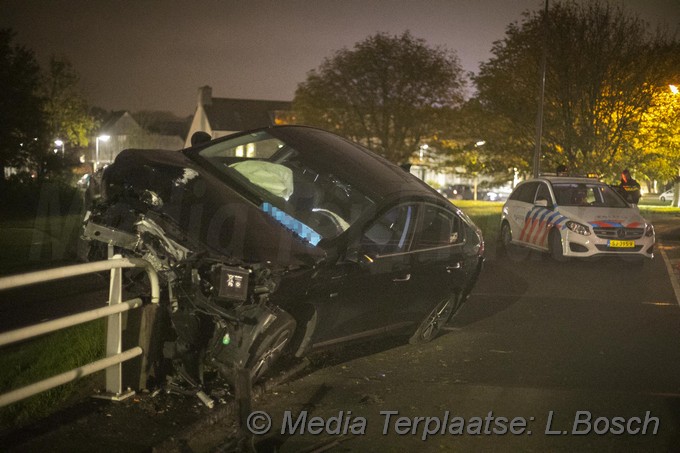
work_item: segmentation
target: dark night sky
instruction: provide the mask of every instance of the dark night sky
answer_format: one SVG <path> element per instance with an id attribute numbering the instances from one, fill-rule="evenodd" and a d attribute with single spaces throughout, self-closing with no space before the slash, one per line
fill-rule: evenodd
<path id="1" fill-rule="evenodd" d="M 10 27 L 17 33 L 14 43 L 32 48 L 41 64 L 45 64 L 51 54 L 65 56 L 72 62 L 81 79 L 82 91 L 90 104 L 112 110 L 168 110 L 182 116 L 193 114 L 198 86 L 211 85 L 214 96 L 279 100 L 292 100 L 297 84 L 305 80 L 308 71 L 317 67 L 337 50 L 354 44 L 377 32 L 399 34 L 407 30 L 430 45 L 445 47 L 456 52 L 465 71 L 477 71 L 479 62 L 489 59 L 492 42 L 503 38 L 507 25 L 522 18 L 522 11 L 543 9 L 545 0 L 284 0 L 274 1 L 194 0 L 112 0 L 0 0 L 0 27 Z M 662 24 L 674 30 L 680 26 L 680 0 L 614 0 L 653 25 Z"/>

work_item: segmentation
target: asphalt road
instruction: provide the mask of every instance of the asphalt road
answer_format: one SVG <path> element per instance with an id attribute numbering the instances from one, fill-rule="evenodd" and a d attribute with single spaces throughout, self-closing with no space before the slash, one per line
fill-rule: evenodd
<path id="1" fill-rule="evenodd" d="M 535 254 L 522 261 L 490 257 L 481 279 L 467 305 L 452 322 L 447 333 L 428 346 L 403 346 L 320 370 L 282 387 L 256 402 L 253 409 L 267 413 L 274 422 L 266 445 L 278 445 L 278 451 L 301 451 L 333 445 L 330 451 L 608 451 L 675 451 L 680 444 L 680 310 L 663 257 L 659 255 L 641 269 L 626 261 L 609 261 L 557 263 Z M 677 247 L 664 248 L 665 255 L 677 253 Z M 255 436 L 255 440 L 264 446 L 266 436 Z M 306 421 L 297 416 L 307 409 Z M 321 429 L 313 423 L 329 423 Z"/>
<path id="2" fill-rule="evenodd" d="M 368 347 L 348 348 L 304 376 L 265 393 L 252 402 L 254 428 L 263 430 L 268 416 L 273 422 L 270 430 L 251 439 L 259 451 L 510 451 L 675 451 L 680 443 L 680 305 L 669 273 L 680 260 L 680 227 L 676 227 L 677 219 L 657 225 L 659 248 L 655 259 L 641 268 L 624 261 L 608 261 L 556 263 L 544 256 L 532 255 L 520 261 L 497 257 L 491 243 L 484 272 L 469 301 L 438 339 L 429 344 L 416 346 L 388 343 Z M 154 439 L 155 451 L 231 451 L 233 436 L 233 416 L 193 426 L 175 423 L 175 443 Z M 67 429 L 42 432 L 28 443 L 18 442 L 16 451 L 30 451 L 48 446 L 66 445 L 78 436 L 80 446 L 111 447 L 94 424 L 78 419 Z M 126 428 L 123 409 L 113 451 L 148 451 L 143 429 Z M 99 421 L 112 422 L 111 411 L 99 408 Z M 201 407 L 196 413 L 201 417 L 209 411 Z"/>

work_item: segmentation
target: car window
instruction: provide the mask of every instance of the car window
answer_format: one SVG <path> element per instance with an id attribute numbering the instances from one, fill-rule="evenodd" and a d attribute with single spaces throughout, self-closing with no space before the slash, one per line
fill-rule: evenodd
<path id="1" fill-rule="evenodd" d="M 539 183 L 535 181 L 524 183 L 517 187 L 517 189 L 511 194 L 510 199 L 534 204 L 534 197 L 536 193 L 537 187 Z"/>
<path id="2" fill-rule="evenodd" d="M 418 250 L 427 249 L 459 244 L 464 241 L 464 225 L 462 219 L 452 212 L 436 206 L 428 206 L 423 207 L 423 214 L 416 233 L 416 239 L 412 250 Z"/>
<path id="3" fill-rule="evenodd" d="M 548 206 L 553 204 L 551 195 L 547 184 L 543 183 L 540 183 L 536 195 L 536 201 L 541 200 L 545 200 L 548 202 Z"/>
<path id="4" fill-rule="evenodd" d="M 606 185 L 597 183 L 554 183 L 553 188 L 555 195 L 557 204 L 564 206 L 588 206 L 618 208 L 625 208 L 630 207 L 613 189 Z"/>
<path id="5" fill-rule="evenodd" d="M 407 252 L 409 248 L 414 229 L 417 210 L 415 205 L 409 204 L 395 207 L 383 214 L 366 229 L 361 239 L 361 245 L 362 251 L 370 256 L 379 256 Z"/>
<path id="6" fill-rule="evenodd" d="M 324 239 L 332 239 L 343 233 L 368 210 L 374 206 L 373 200 L 356 187 L 335 174 L 335 169 L 322 165 L 310 155 L 301 153 L 288 143 L 271 135 L 266 131 L 260 131 L 217 142 L 197 152 L 198 163 L 217 172 L 231 183 L 239 186 L 242 193 L 251 194 L 260 201 L 262 210 L 315 246 Z"/>

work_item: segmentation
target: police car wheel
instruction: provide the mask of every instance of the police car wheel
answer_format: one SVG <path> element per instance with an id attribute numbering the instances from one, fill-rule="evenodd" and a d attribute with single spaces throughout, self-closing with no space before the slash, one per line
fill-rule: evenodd
<path id="1" fill-rule="evenodd" d="M 558 231 L 553 230 L 550 234 L 550 252 L 551 256 L 555 261 L 562 262 L 566 261 L 568 259 L 564 256 L 561 236 Z"/>
<path id="2" fill-rule="evenodd" d="M 503 247 L 507 248 L 507 245 L 510 243 L 511 239 L 511 231 L 508 223 L 504 222 L 502 225 L 501 230 L 501 242 L 503 246 Z"/>
<path id="3" fill-rule="evenodd" d="M 512 233 L 510 225 L 506 222 L 503 222 L 501 229 L 501 234 L 500 236 L 502 253 L 514 261 L 521 261 L 527 258 L 529 250 L 524 247 L 512 243 Z"/>

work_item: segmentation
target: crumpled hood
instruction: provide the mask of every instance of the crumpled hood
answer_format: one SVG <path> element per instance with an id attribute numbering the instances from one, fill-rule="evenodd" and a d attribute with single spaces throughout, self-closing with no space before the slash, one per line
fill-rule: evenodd
<path id="1" fill-rule="evenodd" d="M 326 257 L 325 251 L 302 238 L 294 229 L 278 220 L 259 203 L 203 169 L 179 152 L 152 150 L 126 150 L 121 152 L 113 164 L 107 168 L 104 178 L 108 193 L 134 191 L 140 198 L 145 191 L 153 191 L 162 201 L 162 206 L 153 209 L 173 220 L 186 240 L 183 244 L 190 248 L 187 243 L 198 242 L 223 255 L 247 262 L 269 262 L 278 266 L 293 267 L 312 265 Z"/>
<path id="2" fill-rule="evenodd" d="M 568 206 L 560 206 L 558 209 L 563 216 L 577 222 L 595 227 L 615 227 L 644 228 L 648 223 L 636 208 L 602 208 L 590 207 Z"/>

